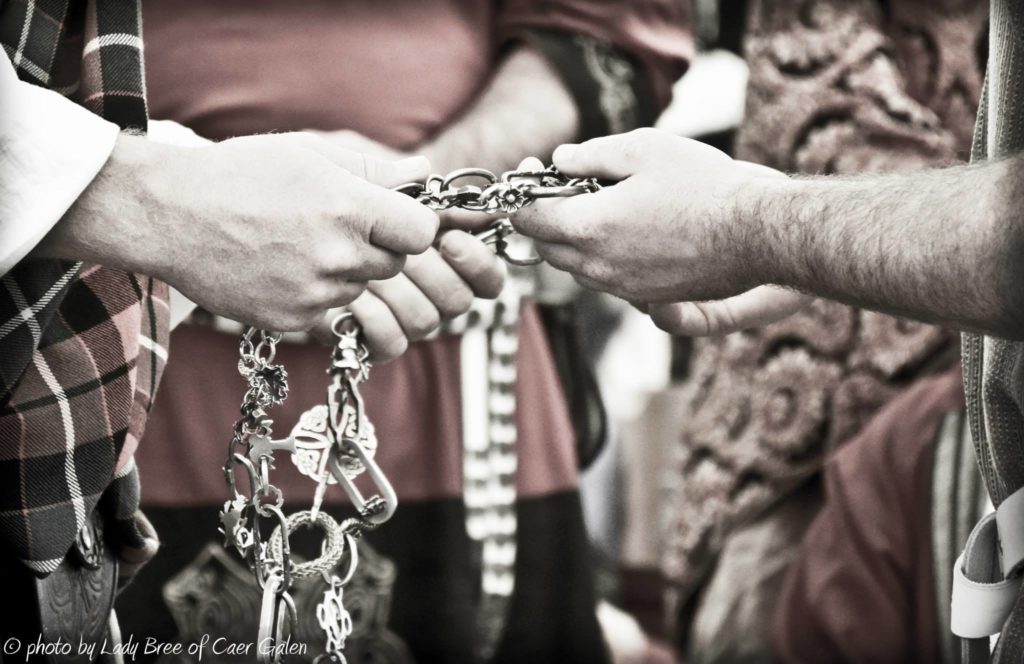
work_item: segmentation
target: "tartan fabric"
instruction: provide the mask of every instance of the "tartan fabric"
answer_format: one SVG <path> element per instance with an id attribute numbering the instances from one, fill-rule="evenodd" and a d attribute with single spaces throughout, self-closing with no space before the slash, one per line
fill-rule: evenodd
<path id="1" fill-rule="evenodd" d="M 44 575 L 57 568 L 93 509 L 100 506 L 124 558 L 138 559 L 137 552 L 152 548 L 138 528 L 138 478 L 132 456 L 142 433 L 166 357 L 169 311 L 166 285 L 150 278 L 97 266 L 51 260 L 25 259 L 0 278 L 0 546 L 12 552 L 37 574 Z M 22 80 L 58 91 L 124 129 L 145 132 L 147 120 L 143 71 L 140 12 L 137 0 L 11 0 L 0 3 L 0 41 Z"/>

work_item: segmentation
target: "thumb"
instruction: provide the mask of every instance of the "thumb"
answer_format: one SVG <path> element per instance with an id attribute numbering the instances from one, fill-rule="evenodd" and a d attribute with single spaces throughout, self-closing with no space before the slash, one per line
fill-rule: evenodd
<path id="1" fill-rule="evenodd" d="M 389 188 L 412 182 L 421 182 L 429 176 L 431 169 L 429 160 L 421 155 L 394 161 L 387 160 L 343 148 L 320 146 L 317 150 L 340 167 L 371 183 Z"/>
<path id="2" fill-rule="evenodd" d="M 660 132 L 654 130 L 647 129 L 592 139 L 581 144 L 566 144 L 558 147 L 553 154 L 554 165 L 563 173 L 576 177 L 594 177 L 619 181 L 636 173 L 651 159 L 652 153 L 658 147 L 657 143 Z"/>
<path id="3" fill-rule="evenodd" d="M 282 135 L 301 144 L 305 148 L 320 154 L 341 168 L 371 183 L 390 188 L 411 182 L 424 180 L 429 176 L 431 169 L 429 160 L 421 155 L 395 161 L 383 159 L 361 152 L 338 146 L 335 142 L 307 132 L 296 132 Z"/>
<path id="4" fill-rule="evenodd" d="M 389 188 L 412 182 L 422 182 L 430 175 L 431 167 L 429 160 L 423 156 L 415 156 L 395 161 L 389 161 L 362 154 L 362 170 L 352 170 L 353 174 L 362 177 L 372 183 Z"/>

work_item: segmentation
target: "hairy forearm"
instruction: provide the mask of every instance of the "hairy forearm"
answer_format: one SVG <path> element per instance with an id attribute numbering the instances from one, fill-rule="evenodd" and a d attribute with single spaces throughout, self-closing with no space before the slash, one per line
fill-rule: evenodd
<path id="1" fill-rule="evenodd" d="M 147 203 L 152 196 L 154 184 L 161 181 L 156 171 L 170 172 L 176 148 L 155 144 L 143 137 L 121 134 L 105 166 L 60 221 L 33 251 L 33 256 L 85 261 L 161 277 L 166 267 L 163 261 L 161 248 L 154 240 L 170 228 L 154 233 Z"/>
<path id="2" fill-rule="evenodd" d="M 469 165 L 502 171 L 514 168 L 524 156 L 533 155 L 546 160 L 554 148 L 575 138 L 578 132 L 579 115 L 572 97 L 563 83 L 542 56 L 530 48 L 522 47 L 511 52 L 500 65 L 488 85 L 459 118 L 417 151 L 429 156 L 435 169 L 444 172 Z"/>
<path id="3" fill-rule="evenodd" d="M 1024 157 L 997 162 L 914 173 L 844 178 L 811 178 L 764 182 L 740 204 L 740 214 L 749 216 L 758 244 L 751 258 L 762 268 L 762 277 L 767 281 L 868 308 L 1012 338 L 1024 338 Z"/>

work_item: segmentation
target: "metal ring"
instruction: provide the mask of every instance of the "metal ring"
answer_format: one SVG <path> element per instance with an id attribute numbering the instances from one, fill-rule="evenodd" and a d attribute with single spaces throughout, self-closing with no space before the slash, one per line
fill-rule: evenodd
<path id="1" fill-rule="evenodd" d="M 257 492 L 253 495 L 253 503 L 258 513 L 262 516 L 269 517 L 271 512 L 282 508 L 284 501 L 283 493 L 281 489 L 272 484 L 268 483 L 261 486 Z M 269 497 L 273 501 L 269 504 L 262 502 Z"/>
<path id="2" fill-rule="evenodd" d="M 344 586 L 348 584 L 354 576 L 358 563 L 358 553 L 357 542 L 354 536 L 348 532 L 344 532 L 345 541 L 351 553 L 349 567 L 347 573 L 341 580 L 341 585 Z"/>
<path id="3" fill-rule="evenodd" d="M 332 321 L 331 326 L 332 333 L 336 336 L 341 337 L 350 332 L 358 331 L 358 324 L 353 313 L 347 310 L 340 312 Z M 346 330 L 340 328 L 341 324 L 350 323 L 350 328 Z"/>
<path id="4" fill-rule="evenodd" d="M 501 178 L 501 182 L 511 182 L 512 179 L 539 179 L 544 177 L 548 177 L 552 175 L 549 169 L 544 169 L 542 170 L 514 171 L 509 171 L 504 173 Z"/>
<path id="5" fill-rule="evenodd" d="M 593 193 L 596 189 L 592 188 L 589 184 L 583 183 L 582 184 L 566 185 L 553 187 L 549 186 L 538 185 L 531 188 L 530 193 L 531 197 L 535 199 L 545 198 L 568 197 L 589 193 Z"/>
<path id="6" fill-rule="evenodd" d="M 498 177 L 492 172 L 488 170 L 480 168 L 463 168 L 451 172 L 441 180 L 441 191 L 451 188 L 452 183 L 460 179 L 471 177 L 478 177 L 486 180 L 490 183 L 498 182 Z"/>
<path id="7" fill-rule="evenodd" d="M 538 265 L 545 260 L 541 257 L 536 255 L 523 258 L 517 258 L 510 255 L 507 251 L 507 242 L 503 239 L 498 242 L 495 254 L 506 262 L 514 266 L 522 267 L 526 267 Z"/>
<path id="8" fill-rule="evenodd" d="M 282 548 L 287 539 L 283 533 L 287 531 L 289 535 L 302 526 L 313 525 L 320 527 L 325 532 L 324 549 L 320 557 L 308 562 L 295 564 L 290 572 L 297 578 L 313 576 L 327 570 L 333 570 L 344 553 L 347 538 L 339 537 L 344 533 L 334 519 L 321 509 L 314 518 L 310 511 L 305 510 L 289 515 L 282 526 L 276 527 L 268 540 L 268 547 L 273 556 Z"/>
<path id="9" fill-rule="evenodd" d="M 232 454 L 230 461 L 245 467 L 250 481 L 250 492 L 249 499 L 253 501 L 262 488 L 262 484 L 257 470 L 252 462 L 245 456 L 237 452 Z M 232 467 L 231 474 L 234 478 L 234 471 Z M 225 464 L 225 471 L 227 472 L 227 464 Z"/>

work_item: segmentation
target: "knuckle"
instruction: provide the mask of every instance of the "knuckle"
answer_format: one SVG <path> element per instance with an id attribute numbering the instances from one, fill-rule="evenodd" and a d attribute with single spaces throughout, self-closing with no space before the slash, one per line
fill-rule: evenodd
<path id="1" fill-rule="evenodd" d="M 338 288 L 334 296 L 328 304 L 332 307 L 337 307 L 347 305 L 360 296 L 366 288 L 366 282 L 347 282 L 342 287 Z"/>
<path id="2" fill-rule="evenodd" d="M 356 269 L 369 280 L 387 280 L 397 275 L 404 269 L 406 258 L 404 255 L 380 252 L 372 257 L 368 257 L 359 263 L 362 264 Z"/>
<path id="3" fill-rule="evenodd" d="M 402 355 L 408 348 L 408 339 L 402 334 L 393 333 L 380 336 L 373 345 L 374 347 L 374 353 L 378 361 L 390 361 Z"/>
<path id="4" fill-rule="evenodd" d="M 474 293 L 468 288 L 460 287 L 449 292 L 437 303 L 441 316 L 446 320 L 458 317 L 470 309 L 474 300 Z"/>
<path id="5" fill-rule="evenodd" d="M 425 307 L 413 316 L 409 322 L 408 335 L 415 340 L 420 339 L 428 335 L 432 332 L 440 325 L 441 321 L 440 314 L 436 309 Z"/>
<path id="6" fill-rule="evenodd" d="M 307 306 L 279 316 L 275 322 L 270 328 L 285 332 L 308 330 L 320 322 L 324 309 L 320 307 L 312 306 Z"/>
<path id="7" fill-rule="evenodd" d="M 307 308 L 324 306 L 335 299 L 336 292 L 336 288 L 325 279 L 315 279 L 304 286 L 296 300 L 300 305 Z"/>

